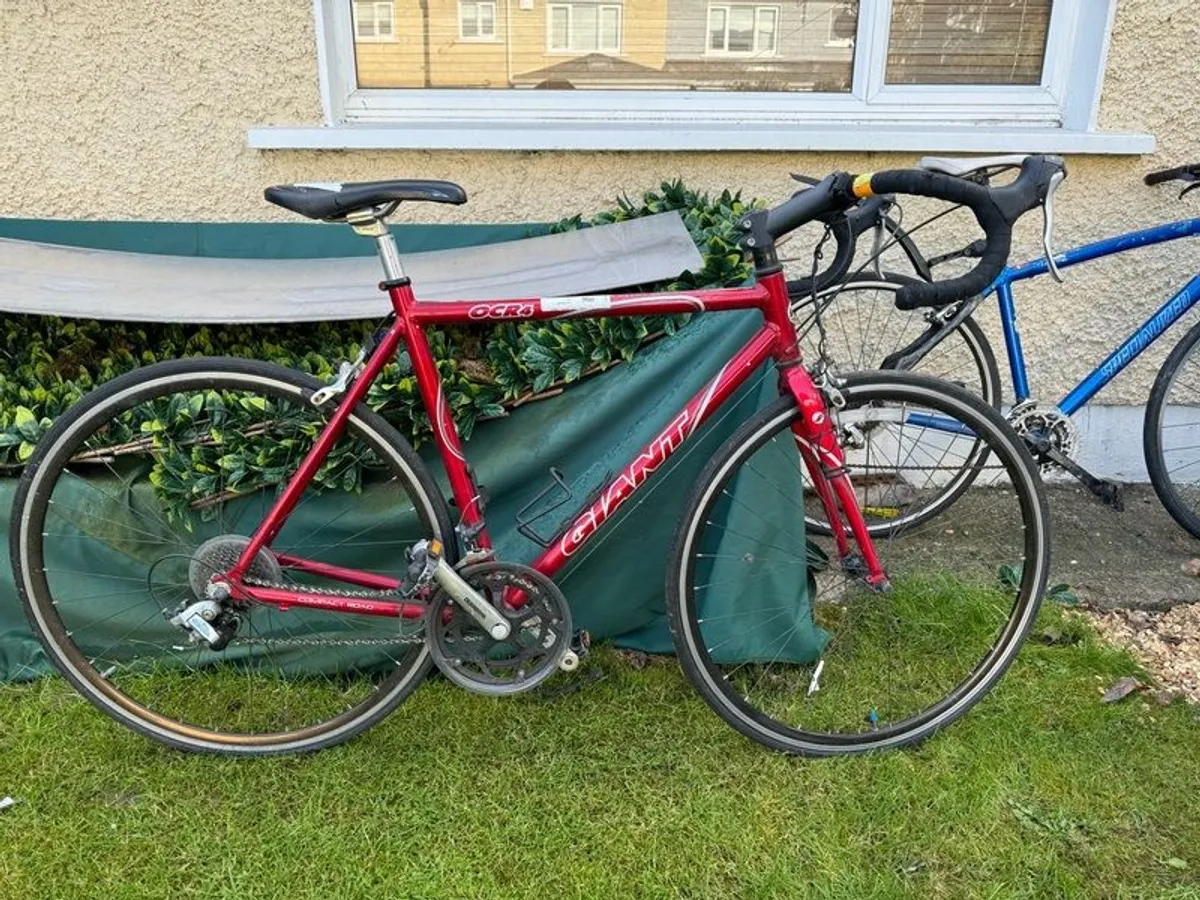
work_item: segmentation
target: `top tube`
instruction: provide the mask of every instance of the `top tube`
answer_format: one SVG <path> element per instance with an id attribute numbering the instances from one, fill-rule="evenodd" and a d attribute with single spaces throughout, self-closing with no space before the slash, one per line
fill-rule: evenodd
<path id="1" fill-rule="evenodd" d="M 1200 234 L 1200 217 L 1155 226 L 1147 229 L 1125 233 L 1073 248 L 1056 256 L 1054 260 L 1060 269 L 1121 252 Z M 987 289 L 985 296 L 995 291 L 999 284 L 1028 279 L 1048 272 L 1048 264 L 1043 256 L 1016 267 L 1007 268 Z"/>

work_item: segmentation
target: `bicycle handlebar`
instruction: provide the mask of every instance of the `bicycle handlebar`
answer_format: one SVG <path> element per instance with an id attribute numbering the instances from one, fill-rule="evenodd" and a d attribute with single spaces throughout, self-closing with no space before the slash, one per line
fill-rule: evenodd
<path id="1" fill-rule="evenodd" d="M 1189 164 L 1151 172 L 1145 175 L 1143 180 L 1146 185 L 1153 185 L 1172 180 L 1181 179 L 1187 181 L 1195 181 L 1200 174 L 1200 164 Z"/>
<path id="2" fill-rule="evenodd" d="M 844 211 L 861 200 L 880 194 L 899 193 L 923 196 L 963 205 L 971 209 L 985 236 L 985 248 L 976 266 L 964 275 L 947 281 L 906 285 L 896 292 L 896 306 L 902 309 L 945 305 L 983 292 L 1006 266 L 1011 246 L 1011 226 L 1022 214 L 1042 204 L 1058 176 L 1066 173 L 1062 158 L 1045 154 L 1027 157 L 1016 180 L 1002 187 L 989 187 L 960 178 L 923 169 L 890 170 L 853 176 L 843 172 L 832 173 L 808 190 L 800 192 L 767 213 L 766 229 L 774 239 L 825 214 Z"/>
<path id="3" fill-rule="evenodd" d="M 816 274 L 815 283 L 812 274 L 788 282 L 789 295 L 806 296 L 815 291 L 821 291 L 844 278 L 852 264 L 859 236 L 874 226 L 881 219 L 892 202 L 892 197 L 880 196 L 861 201 L 847 211 L 823 215 L 817 218 L 828 226 L 836 248 L 831 262 L 824 270 Z"/>

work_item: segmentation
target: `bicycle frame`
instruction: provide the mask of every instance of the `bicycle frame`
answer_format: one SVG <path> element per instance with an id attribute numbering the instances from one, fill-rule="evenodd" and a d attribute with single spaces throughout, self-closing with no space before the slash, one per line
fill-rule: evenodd
<path id="1" fill-rule="evenodd" d="M 831 524 L 843 525 L 833 529 L 840 558 L 851 554 L 848 532 L 861 552 L 870 585 L 887 584 L 851 485 L 823 396 L 801 364 L 796 332 L 788 314 L 788 295 L 781 271 L 761 273 L 755 286 L 670 293 L 566 296 L 473 302 L 420 301 L 415 298 L 406 277 L 386 283 L 395 317 L 297 470 L 251 538 L 236 565 L 225 575 L 235 599 L 271 604 L 283 610 L 295 606 L 371 615 L 416 618 L 425 614 L 423 604 L 351 597 L 245 584 L 242 580 L 259 551 L 273 540 L 341 434 L 354 408 L 401 345 L 408 351 L 456 505 L 461 512 L 460 535 L 470 535 L 477 548 L 491 548 L 477 484 L 462 447 L 423 328 L 429 325 L 709 312 L 757 309 L 763 313 L 763 325 L 602 491 L 590 507 L 581 510 L 532 565 L 552 577 L 763 363 L 773 357 L 779 369 L 781 392 L 793 395 L 802 414 L 793 426 L 797 447 Z M 401 583 L 395 579 L 282 554 L 278 561 L 286 567 L 374 590 L 396 591 Z"/>
<path id="2" fill-rule="evenodd" d="M 1177 293 L 1156 310 L 1093 370 L 1057 403 L 1058 409 L 1071 416 L 1085 405 L 1166 330 L 1200 301 L 1200 274 L 1197 274 Z M 1048 264 L 1043 257 L 1014 268 L 1006 268 L 983 296 L 996 293 L 1015 395 L 1018 402 L 1029 399 L 1030 391 L 1012 291 L 1012 284 L 1048 273 Z M 1058 269 L 1064 269 L 1088 261 L 1138 248 L 1171 241 L 1200 234 L 1200 217 L 1119 235 L 1072 249 L 1054 258 Z"/>

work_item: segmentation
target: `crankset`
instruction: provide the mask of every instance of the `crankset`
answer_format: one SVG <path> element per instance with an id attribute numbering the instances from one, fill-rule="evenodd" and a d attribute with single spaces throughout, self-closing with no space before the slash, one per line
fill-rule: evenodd
<path id="1" fill-rule="evenodd" d="M 560 668 L 570 671 L 578 666 L 579 656 L 573 648 L 570 612 L 563 594 L 548 577 L 529 567 L 503 562 L 485 562 L 460 568 L 457 574 L 509 624 L 507 637 L 495 638 L 445 590 L 437 590 L 426 617 L 426 639 L 434 662 L 447 678 L 468 690 L 494 696 L 510 695 L 534 688 Z"/>
<path id="2" fill-rule="evenodd" d="M 1056 407 L 1044 406 L 1033 399 L 1019 402 L 1010 412 L 1007 418 L 1014 429 L 1025 441 L 1039 464 L 1043 474 L 1054 467 L 1061 468 L 1073 476 L 1104 503 L 1120 513 L 1124 508 L 1120 486 L 1113 482 L 1097 478 L 1073 460 L 1078 453 L 1079 437 L 1077 429 L 1072 419 Z"/>

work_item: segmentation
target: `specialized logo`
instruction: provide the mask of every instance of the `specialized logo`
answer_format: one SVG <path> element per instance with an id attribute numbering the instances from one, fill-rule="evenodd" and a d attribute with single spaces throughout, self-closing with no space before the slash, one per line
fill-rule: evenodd
<path id="1" fill-rule="evenodd" d="M 1142 329 L 1131 336 L 1127 343 L 1112 354 L 1100 367 L 1100 372 L 1105 380 L 1110 379 L 1121 371 L 1195 302 L 1189 291 L 1185 289 L 1155 315 Z"/>
<path id="2" fill-rule="evenodd" d="M 527 318 L 532 316 L 535 311 L 534 305 L 529 302 L 510 303 L 479 304 L 468 308 L 468 318 L 473 320 Z"/>
<path id="3" fill-rule="evenodd" d="M 688 410 L 683 410 L 667 427 L 627 468 L 601 495 L 591 508 L 579 516 L 572 524 L 560 542 L 559 548 L 564 556 L 571 556 L 606 520 L 681 445 L 688 434 L 692 416 Z"/>

